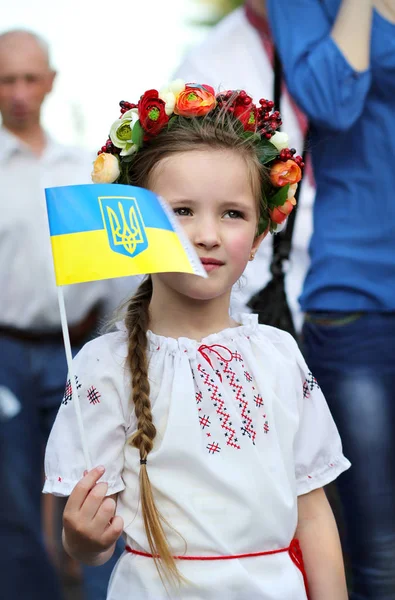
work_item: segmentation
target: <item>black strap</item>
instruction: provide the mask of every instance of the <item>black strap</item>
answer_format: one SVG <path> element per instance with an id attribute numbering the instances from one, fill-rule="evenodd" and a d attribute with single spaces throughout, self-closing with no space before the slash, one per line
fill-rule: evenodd
<path id="1" fill-rule="evenodd" d="M 297 203 L 294 209 L 288 218 L 286 227 L 280 233 L 273 236 L 273 254 L 270 268 L 271 272 L 274 276 L 283 273 L 283 265 L 284 261 L 288 260 L 291 252 L 293 234 L 295 225 L 295 221 L 297 213 L 298 203 L 302 182 L 301 182 L 296 190 L 295 199 Z M 283 75 L 282 65 L 276 49 L 274 55 L 274 92 L 273 94 L 275 109 L 280 111 L 281 98 Z M 307 149 L 309 141 L 309 129 L 305 136 L 302 157 L 304 163 L 307 157 Z"/>

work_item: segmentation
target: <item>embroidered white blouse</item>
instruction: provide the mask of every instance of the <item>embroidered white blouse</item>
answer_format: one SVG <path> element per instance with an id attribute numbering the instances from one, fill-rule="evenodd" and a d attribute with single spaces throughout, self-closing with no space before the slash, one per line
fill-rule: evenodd
<path id="1" fill-rule="evenodd" d="M 243 315 L 240 325 L 209 336 L 200 342 L 185 338 L 165 338 L 149 332 L 149 372 L 153 418 L 158 431 L 153 451 L 149 454 L 147 468 L 159 509 L 172 528 L 165 528 L 174 555 L 199 556 L 229 556 L 287 548 L 293 538 L 297 522 L 297 496 L 326 485 L 351 465 L 343 455 L 339 435 L 321 391 L 291 336 L 274 328 L 258 325 L 256 315 Z M 124 362 L 127 352 L 126 331 L 120 330 L 93 340 L 83 348 L 74 361 L 77 384 L 88 444 L 94 465 L 102 464 L 107 468 L 103 479 L 109 483 L 109 495 L 119 491 L 117 511 L 124 519 L 124 534 L 129 547 L 149 553 L 139 502 L 139 454 L 126 442 L 137 426 L 130 398 L 130 376 Z M 287 552 L 257 557 L 215 561 L 178 561 L 178 565 L 188 582 L 178 590 L 165 590 L 151 558 L 125 552 L 117 563 L 109 587 L 108 600 L 161 600 L 166 598 L 232 600 L 306 600 L 302 575 Z M 68 496 L 81 477 L 85 468 L 69 383 L 48 443 L 45 462 L 46 478 L 44 492 Z"/>

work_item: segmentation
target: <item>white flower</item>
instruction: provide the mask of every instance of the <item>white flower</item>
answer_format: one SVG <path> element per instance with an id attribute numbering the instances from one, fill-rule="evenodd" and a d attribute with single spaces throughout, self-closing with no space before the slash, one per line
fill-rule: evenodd
<path id="1" fill-rule="evenodd" d="M 176 96 L 180 93 L 185 90 L 186 85 L 184 81 L 183 80 L 179 78 L 169 83 L 168 88 L 171 92 L 173 92 Z"/>
<path id="2" fill-rule="evenodd" d="M 290 200 L 294 198 L 298 185 L 298 183 L 296 183 L 290 185 L 288 190 L 287 199 Z"/>
<path id="3" fill-rule="evenodd" d="M 132 137 L 133 126 L 138 121 L 138 110 L 135 108 L 124 113 L 121 119 L 114 122 L 110 130 L 110 138 L 113 144 L 118 148 L 122 149 L 120 155 L 125 156 L 131 154 L 137 150 L 137 146 L 133 144 Z"/>
<path id="4" fill-rule="evenodd" d="M 91 178 L 93 183 L 112 183 L 117 180 L 120 174 L 119 163 L 117 157 L 112 154 L 106 153 L 101 153 L 96 159 L 93 164 L 93 171 L 91 174 Z"/>
<path id="5" fill-rule="evenodd" d="M 165 111 L 168 116 L 170 116 L 174 111 L 175 104 L 176 100 L 176 97 L 172 92 L 168 91 L 165 92 L 161 91 L 159 96 L 161 100 L 165 101 Z"/>
<path id="6" fill-rule="evenodd" d="M 289 140 L 289 135 L 284 132 L 280 132 L 276 131 L 272 137 L 271 136 L 270 141 L 280 152 L 283 148 L 284 149 L 288 148 Z"/>
<path id="7" fill-rule="evenodd" d="M 181 79 L 176 79 L 163 88 L 159 92 L 159 98 L 165 102 L 165 113 L 169 116 L 173 113 L 177 96 L 183 91 L 185 90 L 185 82 Z"/>

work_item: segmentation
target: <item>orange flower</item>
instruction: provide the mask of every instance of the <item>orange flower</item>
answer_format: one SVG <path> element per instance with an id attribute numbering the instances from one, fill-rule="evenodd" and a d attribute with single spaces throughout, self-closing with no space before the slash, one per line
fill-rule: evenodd
<path id="1" fill-rule="evenodd" d="M 181 116 L 190 117 L 198 117 L 203 116 L 212 110 L 216 105 L 216 100 L 213 88 L 207 85 L 189 84 L 191 85 L 186 85 L 185 90 L 181 92 L 177 97 L 174 109 L 174 113 Z"/>
<path id="2" fill-rule="evenodd" d="M 287 199 L 283 205 L 275 208 L 270 211 L 270 216 L 272 221 L 277 224 L 282 224 L 292 211 L 296 205 L 296 201 L 293 197 L 292 199 Z"/>
<path id="3" fill-rule="evenodd" d="M 301 170 L 298 164 L 293 160 L 290 159 L 284 162 L 280 161 L 274 163 L 271 169 L 270 174 L 270 178 L 273 185 L 277 187 L 282 187 L 288 184 L 293 184 L 297 183 L 301 180 L 302 174 Z"/>

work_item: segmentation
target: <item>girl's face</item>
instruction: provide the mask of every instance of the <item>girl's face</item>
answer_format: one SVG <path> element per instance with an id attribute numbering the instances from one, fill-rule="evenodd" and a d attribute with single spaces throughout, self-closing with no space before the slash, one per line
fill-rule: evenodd
<path id="1" fill-rule="evenodd" d="M 255 238 L 258 218 L 257 203 L 252 191 L 248 167 L 239 154 L 232 150 L 202 149 L 188 152 L 177 153 L 162 160 L 153 171 L 150 182 L 150 189 L 165 199 L 174 211 L 206 269 L 208 276 L 208 280 L 190 274 L 174 273 L 154 275 L 166 287 L 195 300 L 209 300 L 230 293 L 232 287 L 242 274 L 251 255 L 251 251 L 256 251 L 263 237 Z"/>

